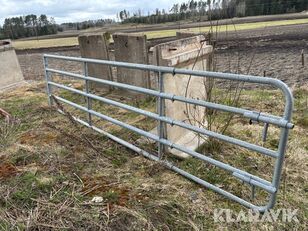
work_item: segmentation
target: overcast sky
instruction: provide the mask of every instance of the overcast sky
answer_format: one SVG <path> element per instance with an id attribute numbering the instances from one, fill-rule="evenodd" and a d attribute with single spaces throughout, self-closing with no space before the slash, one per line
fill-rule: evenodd
<path id="1" fill-rule="evenodd" d="M 156 8 L 165 9 L 170 9 L 174 3 L 184 2 L 186 0 L 158 0 L 152 1 L 143 0 L 139 1 L 135 0 L 67 0 L 0 0 L 0 24 L 3 24 L 4 18 L 10 17 L 31 14 L 37 14 L 35 15 L 45 14 L 49 17 L 54 17 L 57 23 L 82 21 L 90 19 L 107 18 L 116 18 L 116 13 L 124 9 L 128 10 L 131 12 L 137 12 L 140 8 L 145 15 L 148 11 L 153 12 Z"/>

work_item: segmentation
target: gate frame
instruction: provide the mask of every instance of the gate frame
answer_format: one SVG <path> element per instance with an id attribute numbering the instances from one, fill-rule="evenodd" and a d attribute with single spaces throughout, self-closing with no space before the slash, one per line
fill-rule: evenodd
<path id="1" fill-rule="evenodd" d="M 281 175 L 286 149 L 289 131 L 294 126 L 291 122 L 293 107 L 293 98 L 292 93 L 288 86 L 280 80 L 274 78 L 235 74 L 204 71 L 191 70 L 168 67 L 103 60 L 44 54 L 44 65 L 47 89 L 48 101 L 51 107 L 53 103 L 53 97 L 57 100 L 87 113 L 88 115 L 87 122 L 75 117 L 76 121 L 102 134 L 128 148 L 152 160 L 159 162 L 168 168 L 193 181 L 249 208 L 260 212 L 264 212 L 274 207 L 280 183 Z M 284 112 L 282 117 L 230 106 L 164 93 L 163 80 L 165 73 L 189 75 L 206 78 L 212 78 L 262 84 L 274 86 L 283 92 L 285 99 L 285 105 Z M 224 135 L 175 120 L 169 117 L 164 116 L 163 111 L 163 106 L 164 100 L 169 100 L 182 102 L 231 113 L 239 114 L 253 121 L 264 123 L 263 137 L 266 136 L 268 125 L 272 124 L 280 127 L 280 136 L 278 150 L 276 151 L 238 139 Z M 186 148 L 177 144 L 173 143 L 164 137 L 163 129 L 164 123 L 179 126 L 200 134 L 218 139 L 271 157 L 276 159 L 272 176 L 272 183 L 257 176 Z M 186 153 L 194 157 L 227 171 L 231 172 L 234 177 L 252 186 L 254 192 L 254 187 L 258 187 L 268 192 L 270 196 L 267 204 L 263 206 L 258 206 L 195 176 L 175 166 L 170 162 L 161 159 L 164 145 Z M 158 74 L 158 91 L 149 89 L 88 76 L 88 63 L 144 70 L 145 71 L 151 71 Z M 89 81 L 104 84 L 110 86 L 138 92 L 156 97 L 158 103 L 157 110 L 157 114 L 89 93 Z M 153 134 L 92 110 L 91 102 L 93 99 L 111 105 L 155 119 L 158 123 L 158 135 Z M 93 125 L 91 116 L 95 116 L 158 142 L 158 156 L 152 154 Z M 84 63 L 84 75 L 48 68 L 48 58 Z M 85 90 L 81 91 L 52 81 L 51 74 L 54 73 L 71 77 L 85 81 Z M 87 106 L 85 107 L 67 100 L 61 97 L 53 95 L 52 91 L 52 87 L 63 89 L 86 97 Z M 60 113 L 65 113 L 59 109 Z"/>

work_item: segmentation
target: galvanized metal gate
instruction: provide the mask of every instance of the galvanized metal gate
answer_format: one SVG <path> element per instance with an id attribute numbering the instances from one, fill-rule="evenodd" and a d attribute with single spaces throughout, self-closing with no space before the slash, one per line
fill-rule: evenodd
<path id="1" fill-rule="evenodd" d="M 279 80 L 271 78 L 243 75 L 191 70 L 157 66 L 101 60 L 51 55 L 44 55 L 44 62 L 47 85 L 47 92 L 50 106 L 53 102 L 53 97 L 59 101 L 87 113 L 88 117 L 87 122 L 75 117 L 75 120 L 88 127 L 102 134 L 136 152 L 152 160 L 160 162 L 168 168 L 193 181 L 249 208 L 263 212 L 273 207 L 277 196 L 286 149 L 289 130 L 295 126 L 291 123 L 291 118 L 293 107 L 293 96 L 286 84 Z M 274 86 L 283 92 L 285 99 L 285 106 L 283 116 L 281 117 L 248 110 L 241 108 L 233 107 L 175 95 L 163 92 L 163 79 L 165 73 L 197 76 L 201 78 L 211 78 L 247 82 Z M 280 127 L 280 136 L 278 150 L 273 150 L 241 140 L 201 128 L 167 117 L 163 115 L 163 100 L 169 100 L 192 104 L 216 110 L 238 114 L 251 120 L 264 123 L 265 127 L 264 132 L 265 136 L 269 124 Z M 218 139 L 222 141 L 237 145 L 270 157 L 275 159 L 275 163 L 271 182 L 222 162 L 204 155 L 172 142 L 163 137 L 163 124 L 168 124 L 181 127 L 202 135 Z M 195 176 L 175 166 L 170 162 L 161 159 L 162 151 L 162 146 L 167 146 L 188 154 L 203 161 L 230 172 L 233 176 L 254 187 L 258 187 L 266 191 L 270 196 L 267 204 L 263 206 L 258 206 Z M 157 73 L 158 79 L 158 91 L 88 76 L 88 64 L 97 64 L 151 71 Z M 96 95 L 89 92 L 89 82 L 94 82 L 128 90 L 157 97 L 158 106 L 157 113 L 154 113 Z M 91 107 L 91 100 L 95 100 L 152 118 L 158 121 L 158 136 L 95 111 Z M 92 122 L 92 115 L 134 132 L 142 136 L 152 139 L 158 143 L 158 155 L 152 154 L 95 126 Z M 48 67 L 48 59 L 56 59 L 64 61 L 70 61 L 81 62 L 84 66 L 84 74 L 77 74 L 61 70 L 52 69 Z M 84 91 L 79 90 L 53 81 L 52 76 L 53 73 L 85 81 L 85 87 Z M 86 97 L 87 101 L 87 107 L 75 103 L 61 97 L 53 94 L 52 88 L 63 89 L 80 95 Z"/>

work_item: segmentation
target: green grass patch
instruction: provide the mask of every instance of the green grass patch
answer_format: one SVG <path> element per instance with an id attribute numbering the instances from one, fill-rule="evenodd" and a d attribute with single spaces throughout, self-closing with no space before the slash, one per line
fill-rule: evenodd
<path id="1" fill-rule="evenodd" d="M 41 39 L 25 40 L 17 40 L 13 41 L 13 46 L 18 50 L 28 49 L 45 48 L 54 47 L 73 46 L 78 45 L 78 38 L 76 37 L 70 37 L 66 38 L 59 38 L 49 39 L 45 39 L 39 40 Z"/>

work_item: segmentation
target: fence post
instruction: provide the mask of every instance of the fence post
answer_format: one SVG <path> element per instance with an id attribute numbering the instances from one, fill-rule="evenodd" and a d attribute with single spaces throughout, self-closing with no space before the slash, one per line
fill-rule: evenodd
<path id="1" fill-rule="evenodd" d="M 89 94 L 90 90 L 90 85 L 89 80 L 86 79 L 85 82 L 85 93 Z M 92 109 L 92 105 L 91 98 L 90 99 L 87 95 L 86 99 L 87 109 L 90 110 Z M 88 75 L 88 63 L 86 62 L 84 62 L 84 75 L 87 79 Z M 91 113 L 88 112 L 88 123 L 91 127 L 92 125 L 92 117 Z"/>
<path id="2" fill-rule="evenodd" d="M 160 117 L 164 116 L 164 100 L 160 95 L 157 100 L 158 100 L 157 110 Z M 159 138 L 160 139 L 164 138 L 164 122 L 160 120 L 158 123 L 157 129 Z M 160 71 L 159 70 L 158 77 L 159 92 L 162 93 L 164 92 L 163 79 L 163 73 Z M 158 144 L 158 155 L 161 160 L 162 156 L 162 155 L 164 151 L 164 146 L 160 141 Z"/>
<path id="3" fill-rule="evenodd" d="M 302 63 L 302 67 L 306 66 L 305 65 L 305 60 L 304 53 L 304 49 L 302 49 L 301 54 Z"/>
<path id="4" fill-rule="evenodd" d="M 44 66 L 45 73 L 46 85 L 47 94 L 48 98 L 48 102 L 49 106 L 52 106 L 52 102 L 51 93 L 52 95 L 50 84 L 49 86 L 49 82 L 50 78 L 49 77 L 50 73 L 46 70 L 48 67 L 48 58 L 44 56 L 43 58 Z"/>

